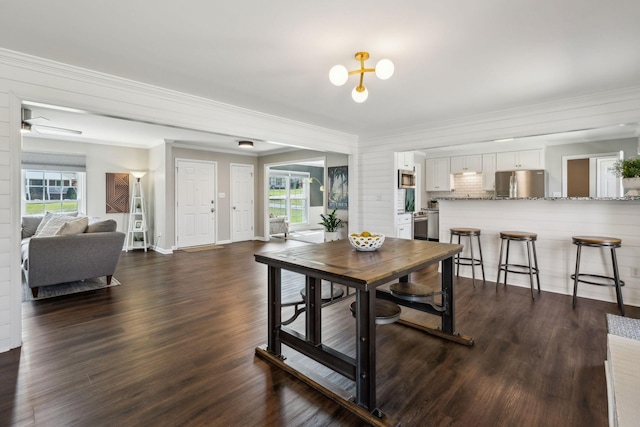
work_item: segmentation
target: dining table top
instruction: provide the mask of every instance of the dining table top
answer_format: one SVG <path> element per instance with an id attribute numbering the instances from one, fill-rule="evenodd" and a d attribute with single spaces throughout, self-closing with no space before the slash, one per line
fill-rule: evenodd
<path id="1" fill-rule="evenodd" d="M 280 251 L 254 253 L 255 261 L 269 265 L 267 266 L 280 268 L 354 287 L 361 290 L 369 291 L 392 280 L 402 277 L 440 261 L 449 258 L 462 251 L 463 245 L 419 240 L 413 240 L 393 238 L 385 238 L 383 245 L 374 251 L 358 251 L 346 240 L 340 240 L 291 248 Z"/>

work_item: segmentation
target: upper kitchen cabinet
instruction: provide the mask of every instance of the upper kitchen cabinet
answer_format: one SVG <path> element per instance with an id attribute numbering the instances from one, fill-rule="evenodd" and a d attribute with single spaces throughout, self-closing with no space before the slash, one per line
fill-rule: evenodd
<path id="1" fill-rule="evenodd" d="M 491 153 L 489 154 L 482 154 L 482 172 L 483 190 L 488 191 L 495 191 L 495 183 L 496 161 L 496 153 Z"/>
<path id="2" fill-rule="evenodd" d="M 396 168 L 402 170 L 414 170 L 414 152 L 396 152 Z"/>
<path id="3" fill-rule="evenodd" d="M 478 173 L 482 172 L 482 155 L 469 155 L 467 156 L 456 156 L 450 158 L 450 171 L 452 174 L 463 173 Z"/>
<path id="4" fill-rule="evenodd" d="M 425 175 L 426 187 L 426 191 L 451 191 L 452 187 L 452 181 L 450 173 L 450 158 L 444 158 L 426 159 Z"/>
<path id="5" fill-rule="evenodd" d="M 520 169 L 524 170 L 537 169 L 544 169 L 544 153 L 542 149 L 536 149 L 534 150 L 529 150 L 497 153 L 496 162 L 497 170 L 500 171 L 516 170 Z"/>

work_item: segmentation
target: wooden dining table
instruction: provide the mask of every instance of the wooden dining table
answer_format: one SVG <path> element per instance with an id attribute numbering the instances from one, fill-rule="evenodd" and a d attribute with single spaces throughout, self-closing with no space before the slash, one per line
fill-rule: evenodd
<path id="1" fill-rule="evenodd" d="M 382 246 L 374 251 L 357 251 L 345 240 L 307 245 L 274 252 L 261 252 L 254 255 L 256 261 L 268 265 L 268 313 L 267 344 L 256 348 L 256 354 L 275 364 L 326 395 L 357 415 L 374 425 L 398 425 L 397 420 L 379 410 L 376 400 L 376 339 L 375 304 L 376 298 L 385 299 L 406 307 L 436 315 L 441 317 L 441 327 L 434 328 L 401 319 L 400 323 L 466 345 L 474 344 L 472 338 L 458 333 L 455 328 L 455 301 L 453 267 L 453 257 L 462 251 L 462 245 L 416 240 L 387 238 Z M 356 311 L 356 354 L 354 358 L 322 343 L 321 286 L 322 279 L 355 289 Z M 441 298 L 438 306 L 399 298 L 387 291 L 377 288 L 395 281 L 409 281 L 411 273 L 425 268 L 441 261 Z M 305 276 L 306 304 L 304 334 L 282 325 L 282 302 L 281 298 L 282 270 L 297 272 Z M 302 366 L 288 362 L 282 348 L 283 344 L 355 382 L 356 392 L 354 396 L 314 375 Z"/>

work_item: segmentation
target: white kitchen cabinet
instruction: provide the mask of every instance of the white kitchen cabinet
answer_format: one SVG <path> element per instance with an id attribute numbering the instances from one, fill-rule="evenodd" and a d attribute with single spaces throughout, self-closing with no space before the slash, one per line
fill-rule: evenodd
<path id="1" fill-rule="evenodd" d="M 409 240 L 413 239 L 413 234 L 412 225 L 413 219 L 412 214 L 401 214 L 397 215 L 396 224 L 396 238 L 409 239 Z"/>
<path id="2" fill-rule="evenodd" d="M 477 173 L 482 172 L 483 168 L 481 155 L 470 155 L 466 156 L 455 156 L 450 158 L 450 173 L 454 174 L 463 173 Z"/>
<path id="3" fill-rule="evenodd" d="M 402 170 L 414 170 L 414 152 L 396 152 L 396 168 Z"/>
<path id="4" fill-rule="evenodd" d="M 509 152 L 505 152 L 497 153 L 496 162 L 497 171 L 512 170 L 544 169 L 544 153 L 542 149 L 536 149 L 534 150 L 528 150 Z"/>
<path id="5" fill-rule="evenodd" d="M 483 190 L 488 191 L 495 191 L 495 183 L 496 161 L 496 153 L 491 153 L 489 154 L 482 154 L 482 172 Z"/>
<path id="6" fill-rule="evenodd" d="M 425 177 L 426 191 L 451 191 L 452 187 L 452 177 L 450 174 L 450 158 L 444 158 L 426 159 L 426 166 Z"/>

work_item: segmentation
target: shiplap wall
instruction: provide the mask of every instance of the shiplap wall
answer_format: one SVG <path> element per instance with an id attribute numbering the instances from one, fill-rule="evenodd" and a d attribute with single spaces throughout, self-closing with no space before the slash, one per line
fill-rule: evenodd
<path id="1" fill-rule="evenodd" d="M 19 148 L 15 138 L 11 139 L 11 102 L 9 92 L 0 78 L 0 352 L 19 346 L 21 342 L 21 331 L 19 321 L 21 314 L 19 276 L 20 272 L 18 259 L 19 245 L 18 229 L 13 224 L 17 215 L 13 201 L 16 174 L 14 165 L 19 157 L 18 152 Z"/>
<path id="2" fill-rule="evenodd" d="M 540 272 L 541 290 L 571 295 L 573 291 L 573 281 L 569 278 L 575 268 L 576 246 L 572 244 L 571 236 L 586 235 L 616 237 L 622 239 L 622 247 L 616 251 L 621 279 L 627 283 L 623 288 L 623 296 L 625 304 L 640 306 L 640 227 L 640 201 L 545 200 L 440 200 L 440 240 L 448 242 L 450 238 L 449 229 L 453 227 L 472 227 L 481 229 L 481 239 L 486 278 L 492 282 L 496 281 L 500 239 L 498 234 L 502 231 L 524 231 L 538 233 L 536 245 Z M 596 248 L 584 248 L 582 252 L 581 272 L 612 276 L 610 250 L 602 251 Z M 582 284 L 578 285 L 578 296 L 608 301 L 616 301 L 614 288 Z M 525 245 L 514 242 L 511 246 L 510 262 L 526 264 Z M 508 284 L 528 287 L 530 278 L 526 275 L 508 274 Z M 471 277 L 470 267 L 461 266 L 460 276 Z M 476 268 L 476 279 L 481 271 Z"/>

